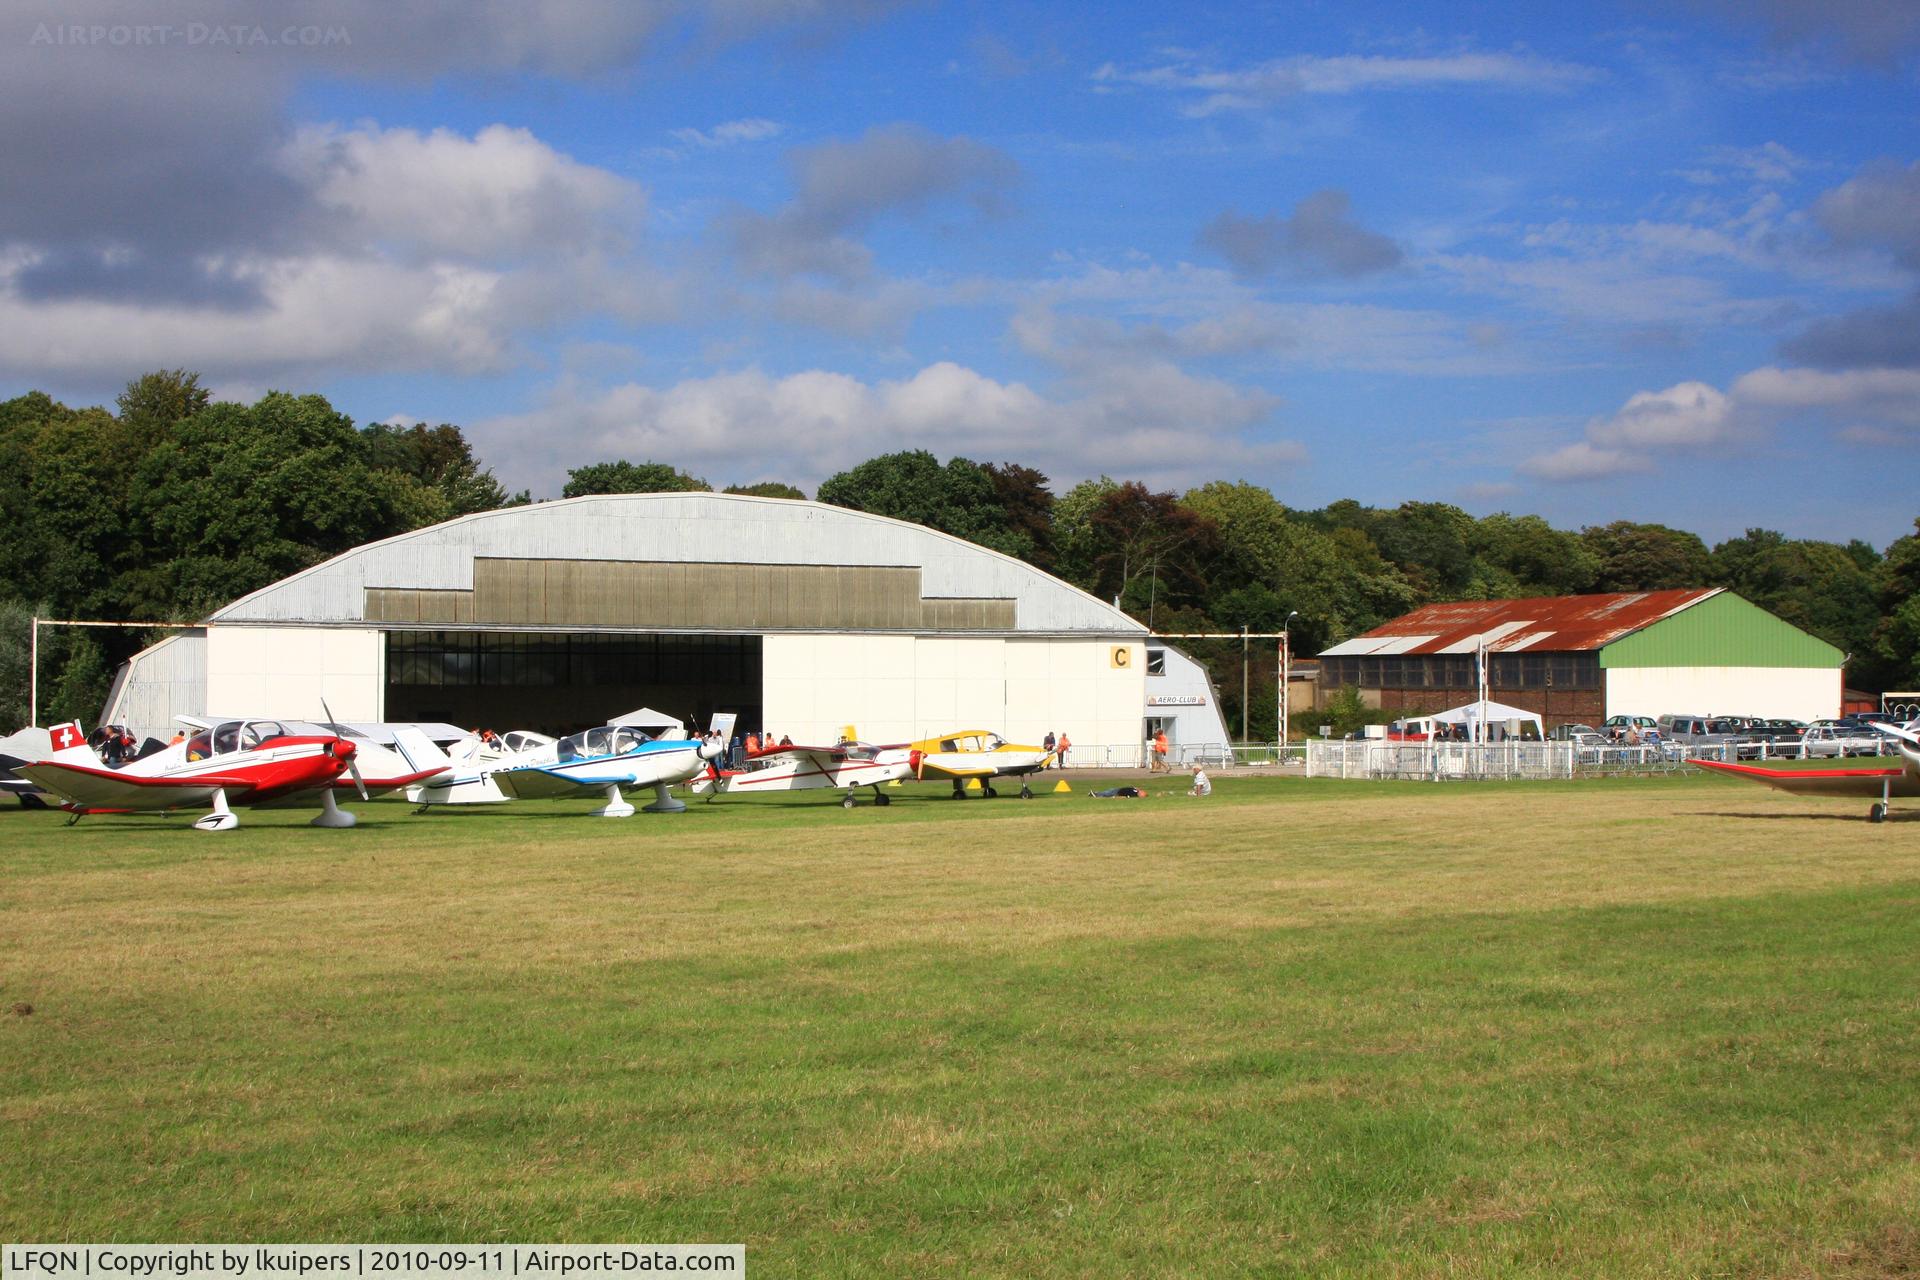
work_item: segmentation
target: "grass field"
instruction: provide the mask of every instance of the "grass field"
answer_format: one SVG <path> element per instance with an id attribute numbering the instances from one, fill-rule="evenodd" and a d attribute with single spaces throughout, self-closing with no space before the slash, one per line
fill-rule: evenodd
<path id="1" fill-rule="evenodd" d="M 1211 800 L 1092 801 L 1081 795 L 959 803 L 910 787 L 890 809 L 845 812 L 822 794 L 694 806 L 685 816 L 594 820 L 583 803 L 409 817 L 399 802 L 362 804 L 359 830 L 315 831 L 300 814 L 243 813 L 240 831 L 210 836 L 169 820 L 0 812 L 0 1240 L 744 1241 L 756 1275 L 1888 1276 L 1920 1270 L 1920 813 L 1870 826 L 1863 802 L 1797 800 L 1724 779 L 1689 778 L 1448 786 L 1229 779 Z"/>

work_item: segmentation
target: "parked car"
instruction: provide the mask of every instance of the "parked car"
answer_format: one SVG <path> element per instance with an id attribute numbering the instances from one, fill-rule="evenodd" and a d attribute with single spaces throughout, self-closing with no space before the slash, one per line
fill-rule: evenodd
<path id="1" fill-rule="evenodd" d="M 1812 721 L 1801 738 L 1801 755 L 1808 757 L 1836 758 L 1845 756 L 1878 754 L 1884 736 L 1869 728 L 1833 720 Z"/>
<path id="2" fill-rule="evenodd" d="M 1549 738 L 1554 741 L 1569 741 L 1582 742 L 1585 746 L 1593 743 L 1584 743 L 1585 739 L 1591 738 L 1603 745 L 1606 738 L 1591 725 L 1579 723 L 1558 724 L 1549 734 Z"/>
<path id="3" fill-rule="evenodd" d="M 1791 720 L 1744 716 L 1719 717 L 1736 732 L 1737 754 L 1743 758 L 1758 758 L 1764 754 L 1780 754 L 1797 748 L 1805 725 Z"/>
<path id="4" fill-rule="evenodd" d="M 1618 715 L 1606 718 L 1601 727 L 1601 732 L 1607 737 L 1616 741 L 1623 740 L 1627 735 L 1629 729 L 1634 729 L 1643 735 L 1649 730 L 1656 727 L 1656 721 L 1652 717 Z"/>
<path id="5" fill-rule="evenodd" d="M 1805 723 L 1791 719 L 1773 718 L 1766 721 L 1770 754 L 1779 755 L 1795 754 L 1799 751 L 1807 727 Z"/>
<path id="6" fill-rule="evenodd" d="M 1742 737 L 1739 727 L 1733 720 L 1694 715 L 1669 714 L 1658 717 L 1657 728 L 1662 739 L 1669 743 L 1698 750 L 1737 750 Z"/>

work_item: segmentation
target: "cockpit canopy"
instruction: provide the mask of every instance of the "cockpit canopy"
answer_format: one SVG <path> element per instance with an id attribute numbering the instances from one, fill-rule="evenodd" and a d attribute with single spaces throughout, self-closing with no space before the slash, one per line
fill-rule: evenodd
<path id="1" fill-rule="evenodd" d="M 187 743 L 187 754 L 191 761 L 261 748 L 275 739 L 290 736 L 289 730 L 278 721 L 259 720 L 255 721 L 227 721 L 199 731 Z"/>
<path id="2" fill-rule="evenodd" d="M 584 731 L 561 739 L 557 745 L 557 758 L 561 761 L 619 755 L 636 750 L 643 744 L 652 740 L 650 735 L 636 728 L 624 726 L 604 726 Z"/>
<path id="3" fill-rule="evenodd" d="M 978 753 L 996 751 L 1004 744 L 1004 740 L 997 734 L 976 731 L 957 734 L 951 738 L 940 740 L 940 751 L 947 753 Z"/>

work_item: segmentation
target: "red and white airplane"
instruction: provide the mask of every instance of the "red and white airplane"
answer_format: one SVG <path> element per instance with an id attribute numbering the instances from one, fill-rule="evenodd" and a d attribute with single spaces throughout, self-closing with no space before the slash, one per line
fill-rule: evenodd
<path id="1" fill-rule="evenodd" d="M 1877 824 L 1886 820 L 1893 797 L 1920 797 L 1920 733 L 1878 722 L 1873 727 L 1897 739 L 1900 762 L 1899 766 L 1822 769 L 1787 769 L 1696 759 L 1691 762 L 1698 766 L 1756 782 L 1794 794 L 1877 797 L 1869 808 L 1868 820 Z"/>
<path id="2" fill-rule="evenodd" d="M 191 737 L 118 768 L 107 768 L 87 744 L 78 722 L 52 729 L 52 755 L 14 770 L 60 800 L 75 819 L 93 813 L 150 813 L 210 805 L 213 811 L 192 824 L 203 831 L 229 831 L 239 824 L 231 807 L 292 807 L 316 804 L 322 809 L 311 825 L 336 828 L 353 827 L 357 818 L 336 805 L 335 789 L 351 786 L 364 798 L 440 775 L 446 769 L 446 757 L 421 736 L 427 750 L 415 761 L 407 750 L 409 773 L 374 779 L 371 787 L 359 768 L 356 743 L 334 733 L 295 733 L 276 720 L 235 720 L 202 728 Z"/>
<path id="3" fill-rule="evenodd" d="M 745 755 L 746 769 L 721 769 L 717 762 L 687 785 L 694 794 L 762 793 L 831 788 L 847 791 L 841 802 L 845 808 L 855 807 L 854 788 L 872 786 L 876 806 L 888 806 L 891 798 L 879 789 L 882 785 L 909 777 L 913 771 L 910 750 L 904 746 L 880 747 L 848 739 L 830 747 L 793 746 L 768 748 Z"/>

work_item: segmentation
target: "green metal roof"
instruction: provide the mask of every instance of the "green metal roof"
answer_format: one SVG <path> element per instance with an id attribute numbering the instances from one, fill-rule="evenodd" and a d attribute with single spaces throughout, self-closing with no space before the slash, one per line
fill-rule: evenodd
<path id="1" fill-rule="evenodd" d="M 1601 648 L 1598 659 L 1602 668 L 1687 667 L 1840 668 L 1846 656 L 1838 648 L 1780 619 L 1730 591 L 1722 591 Z"/>

